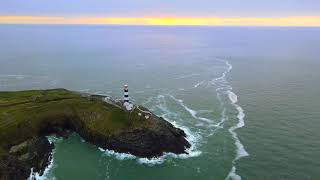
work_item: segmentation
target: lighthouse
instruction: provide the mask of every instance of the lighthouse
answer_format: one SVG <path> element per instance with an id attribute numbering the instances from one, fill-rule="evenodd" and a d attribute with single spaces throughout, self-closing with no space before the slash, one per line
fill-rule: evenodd
<path id="1" fill-rule="evenodd" d="M 128 86 L 126 83 L 124 86 L 124 101 L 123 105 L 126 109 L 127 111 L 131 111 L 133 108 L 133 104 L 130 103 L 129 100 Z"/>
<path id="2" fill-rule="evenodd" d="M 129 103 L 129 97 L 128 90 L 128 86 L 126 83 L 124 86 L 124 102 L 127 103 L 125 102 Z"/>

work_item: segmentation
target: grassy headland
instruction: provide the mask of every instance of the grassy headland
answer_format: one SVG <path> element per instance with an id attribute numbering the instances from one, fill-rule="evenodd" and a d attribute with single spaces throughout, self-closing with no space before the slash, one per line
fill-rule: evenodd
<path id="1" fill-rule="evenodd" d="M 34 156 L 30 156 L 30 149 L 42 147 L 50 148 L 44 140 L 39 138 L 52 134 L 62 134 L 67 131 L 74 131 L 87 141 L 98 146 L 105 148 L 112 149 L 118 152 L 124 152 L 133 154 L 139 156 L 149 158 L 162 155 L 164 152 L 183 153 L 190 145 L 185 139 L 185 135 L 183 131 L 174 127 L 166 121 L 152 114 L 145 114 L 143 107 L 137 108 L 130 112 L 126 111 L 119 107 L 104 101 L 102 96 L 83 94 L 62 89 L 54 89 L 50 90 L 36 90 L 13 92 L 0 92 L 0 171 L 6 168 L 4 164 L 1 168 L 1 160 L 6 159 L 3 164 L 22 160 L 21 164 L 30 162 L 28 168 L 32 167 L 32 163 L 34 164 Z M 49 153 L 36 153 L 45 155 Z M 145 115 L 151 116 L 145 119 Z M 43 157 L 38 157 L 37 160 L 41 159 Z M 43 166 L 42 160 L 41 167 Z"/>

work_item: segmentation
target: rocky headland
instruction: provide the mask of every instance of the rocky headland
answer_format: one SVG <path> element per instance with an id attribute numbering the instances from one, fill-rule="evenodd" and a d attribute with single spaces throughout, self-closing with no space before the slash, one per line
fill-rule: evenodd
<path id="1" fill-rule="evenodd" d="M 129 153 L 139 157 L 151 158 L 160 156 L 167 152 L 179 154 L 186 153 L 186 149 L 190 147 L 189 142 L 185 139 L 186 135 L 183 130 L 176 128 L 171 124 L 162 118 L 157 116 L 150 112 L 146 108 L 139 106 L 135 107 L 132 111 L 127 111 L 121 107 L 121 103 L 115 104 L 105 101 L 105 97 L 97 95 L 83 94 L 62 89 L 54 89 L 50 90 L 36 90 L 12 92 L 0 92 L 0 180 L 11 179 L 27 179 L 32 171 L 37 172 L 41 175 L 51 159 L 51 153 L 54 145 L 49 142 L 46 136 L 51 135 L 66 137 L 73 132 L 78 134 L 86 141 L 99 147 L 122 153 Z"/>

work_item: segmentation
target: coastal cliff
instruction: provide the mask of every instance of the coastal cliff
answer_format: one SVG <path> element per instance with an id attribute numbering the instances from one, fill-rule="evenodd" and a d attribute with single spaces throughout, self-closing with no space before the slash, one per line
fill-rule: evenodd
<path id="1" fill-rule="evenodd" d="M 105 101 L 103 96 L 83 94 L 62 89 L 54 89 L 50 90 L 39 90 L 12 92 L 0 92 L 0 179 L 26 179 L 30 174 L 32 170 L 41 174 L 51 158 L 51 152 L 54 147 L 47 139 L 46 136 L 55 134 L 66 138 L 72 131 L 78 134 L 86 141 L 99 147 L 112 150 L 123 153 L 129 153 L 139 157 L 144 157 L 149 158 L 161 156 L 166 152 L 170 152 L 178 154 L 186 153 L 186 149 L 190 147 L 190 145 L 185 138 L 185 133 L 180 129 L 176 128 L 170 123 L 148 111 L 146 108 L 140 107 L 135 108 L 131 111 L 126 111 L 119 106 Z"/>

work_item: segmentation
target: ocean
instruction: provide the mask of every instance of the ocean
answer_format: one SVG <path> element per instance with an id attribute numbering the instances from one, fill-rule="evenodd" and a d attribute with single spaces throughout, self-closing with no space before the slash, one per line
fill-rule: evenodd
<path id="1" fill-rule="evenodd" d="M 189 155 L 179 155 L 168 153 L 159 158 L 147 159 L 103 149 L 89 144 L 75 134 L 66 139 L 48 137 L 55 145 L 52 162 L 43 175 L 37 179 L 117 180 L 130 179 L 150 180 L 171 179 L 179 180 L 258 179 L 320 179 L 320 173 L 320 93 L 320 28 L 236 27 L 172 27 L 138 26 L 17 25 L 0 25 L 0 91 L 11 91 L 31 89 L 64 88 L 77 91 L 111 96 L 117 99 L 122 98 L 122 87 L 126 82 L 129 86 L 129 91 L 132 102 L 143 105 L 185 131 L 192 146 L 188 151 Z"/>

